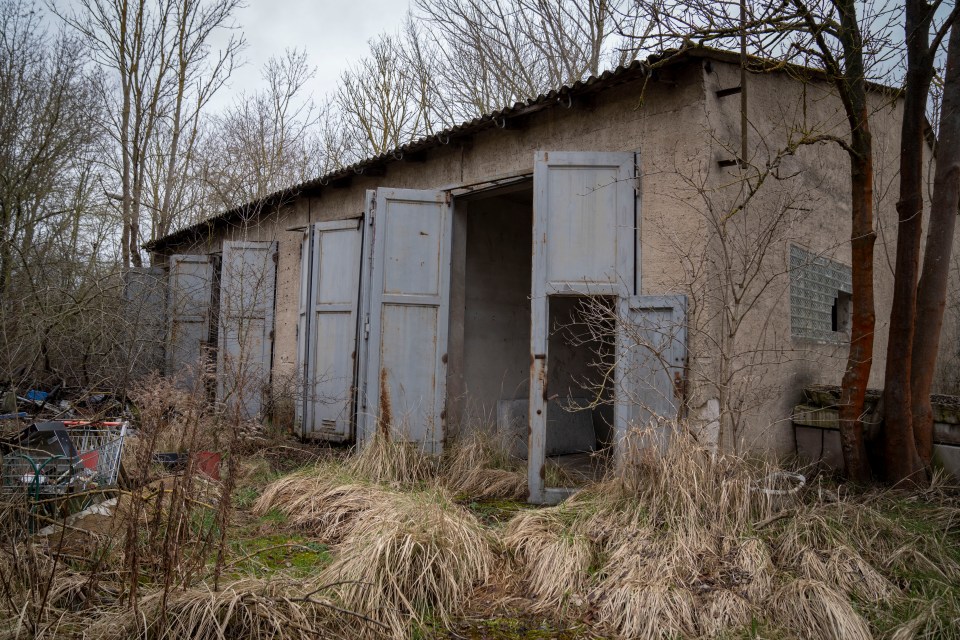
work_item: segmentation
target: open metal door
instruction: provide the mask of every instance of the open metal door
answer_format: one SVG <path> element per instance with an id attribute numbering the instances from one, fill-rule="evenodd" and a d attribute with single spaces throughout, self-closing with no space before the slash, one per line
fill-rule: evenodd
<path id="1" fill-rule="evenodd" d="M 357 371 L 357 340 L 363 227 L 359 219 L 313 224 L 305 235 L 301 272 L 301 308 L 298 331 L 298 364 L 304 380 L 303 396 L 300 409 L 302 417 L 302 433 L 303 437 L 342 442 L 352 437 Z"/>
<path id="2" fill-rule="evenodd" d="M 528 461 L 528 479 L 531 503 L 558 502 L 570 494 L 570 490 L 544 487 L 548 398 L 550 394 L 547 388 L 549 317 L 550 297 L 566 295 L 592 295 L 622 298 L 636 293 L 638 256 L 637 245 L 637 159 L 634 153 L 568 152 L 541 152 L 536 153 L 534 168 L 534 202 L 531 340 L 531 370 L 529 415 L 530 433 Z"/>
<path id="3" fill-rule="evenodd" d="M 250 419 L 258 417 L 262 409 L 264 393 L 269 387 L 270 382 L 274 313 L 277 243 L 270 241 L 224 241 L 220 283 L 217 395 L 229 410 L 238 412 L 239 417 Z"/>
<path id="4" fill-rule="evenodd" d="M 438 191 L 378 189 L 376 197 L 372 256 L 373 260 L 369 291 L 369 343 L 367 351 L 365 394 L 367 432 L 374 426 L 384 430 L 393 438 L 418 443 L 426 453 L 440 453 L 444 435 L 447 348 L 452 218 L 448 194 Z"/>
<path id="5" fill-rule="evenodd" d="M 687 298 L 683 295 L 637 296 L 621 299 L 619 304 L 615 380 L 616 399 L 615 410 L 616 443 L 623 442 L 631 428 L 640 429 L 644 441 L 640 445 L 663 448 L 669 435 L 669 421 L 679 417 L 684 402 L 687 358 Z"/>
<path id="6" fill-rule="evenodd" d="M 210 322 L 213 269 L 210 257 L 205 255 L 174 255 L 169 258 L 168 295 L 166 362 L 166 375 L 178 377 L 186 387 L 192 387 L 196 380 L 196 372 L 208 352 L 210 333 Z"/>

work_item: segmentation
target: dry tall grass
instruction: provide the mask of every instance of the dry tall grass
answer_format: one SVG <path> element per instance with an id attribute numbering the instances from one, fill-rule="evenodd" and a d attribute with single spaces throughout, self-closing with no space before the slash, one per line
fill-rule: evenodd
<path id="1" fill-rule="evenodd" d="M 452 443 L 442 461 L 440 477 L 440 482 L 453 492 L 468 496 L 473 499 L 487 499 L 496 498 L 516 500 L 526 499 L 528 493 L 526 471 L 523 461 L 512 458 L 504 442 L 500 439 L 484 430 L 478 430 Z"/>
<path id="2" fill-rule="evenodd" d="M 253 507 L 254 514 L 263 515 L 274 509 L 287 516 L 289 523 L 300 529 L 306 530 L 327 542 L 334 543 L 343 538 L 350 530 L 359 516 L 364 515 L 378 503 L 393 498 L 387 489 L 357 479 L 334 464 L 318 466 L 283 477 L 268 485 Z"/>
<path id="3" fill-rule="evenodd" d="M 308 637 L 329 638 L 354 638 L 356 627 L 380 628 L 377 624 L 342 610 L 323 594 L 328 590 L 308 584 L 280 581 L 249 579 L 226 584 L 216 591 L 204 586 L 168 593 L 158 590 L 145 594 L 139 601 L 136 614 L 122 608 L 105 611 L 86 631 L 87 637 L 123 639 L 137 637 L 165 640 L 222 640 L 230 638 L 284 640 Z"/>
<path id="4" fill-rule="evenodd" d="M 253 508 L 261 516 L 274 508 L 287 516 L 289 524 L 306 530 L 334 545 L 334 561 L 322 574 L 321 580 L 338 585 L 335 590 L 342 607 L 388 623 L 393 635 L 404 638 L 412 626 L 422 623 L 426 614 L 445 623 L 461 607 L 475 584 L 486 580 L 494 561 L 488 533 L 472 513 L 454 503 L 445 490 L 431 485 L 437 464 L 408 444 L 376 438 L 342 464 L 328 463 L 284 477 L 268 485 Z"/>
<path id="5" fill-rule="evenodd" d="M 427 482 L 435 475 L 435 461 L 422 450 L 416 443 L 388 437 L 378 430 L 374 436 L 359 446 L 358 451 L 345 463 L 348 472 L 373 482 L 407 487 L 414 486 Z"/>
<path id="6" fill-rule="evenodd" d="M 666 450 L 653 456 L 641 447 L 642 433 L 621 444 L 622 462 L 603 482 L 586 487 L 559 507 L 522 510 L 503 527 L 486 527 L 454 498 L 523 497 L 526 476 L 491 439 L 481 436 L 456 443 L 442 459 L 430 458 L 408 443 L 375 438 L 348 459 L 328 461 L 277 479 L 266 487 L 252 509 L 261 516 L 275 509 L 287 516 L 270 524 L 307 531 L 331 545 L 332 565 L 320 566 L 302 583 L 264 579 L 217 584 L 209 565 L 222 563 L 223 537 L 228 535 L 220 491 L 200 500 L 201 480 L 189 474 L 143 485 L 120 498 L 118 534 L 100 535 L 114 546 L 96 546 L 91 557 L 57 546 L 69 536 L 51 536 L 44 545 L 23 543 L 24 531 L 0 550 L 0 638 L 61 636 L 185 638 L 408 637 L 429 624 L 450 628 L 481 586 L 486 604 L 562 621 L 589 620 L 590 632 L 626 638 L 773 637 L 814 638 L 960 638 L 960 562 L 948 545 L 960 528 L 957 498 L 933 485 L 927 495 L 872 492 L 848 495 L 814 485 L 795 490 L 787 473 L 766 462 L 713 454 L 678 427 Z M 193 419 L 188 413 L 166 411 L 169 399 L 157 393 L 146 420 Z M 921 523 L 896 517 L 915 500 L 936 500 Z M 133 480 L 151 480 L 156 468 L 144 464 Z M 5 540 L 17 529 L 3 512 Z M 501 605 L 490 604 L 496 594 L 504 596 Z"/>
<path id="7" fill-rule="evenodd" d="M 800 579 L 785 583 L 770 601 L 771 615 L 777 616 L 783 626 L 789 629 L 802 638 L 812 640 L 822 639 L 841 640 L 873 640 L 868 624 L 852 606 L 847 598 L 829 586 L 816 580 Z"/>
<path id="8" fill-rule="evenodd" d="M 702 447 L 679 427 L 662 453 L 653 454 L 634 444 L 646 441 L 643 433 L 630 435 L 619 468 L 601 484 L 586 489 L 563 505 L 518 515 L 508 524 L 504 540 L 528 589 L 539 599 L 538 610 L 552 609 L 562 616 L 568 602 L 588 602 L 601 627 L 620 637 L 639 638 L 683 637 L 718 637 L 741 631 L 755 619 L 780 633 L 802 637 L 845 638 L 869 637 L 869 627 L 850 601 L 883 604 L 898 596 L 899 590 L 883 573 L 880 558 L 867 558 L 858 551 L 870 547 L 869 527 L 892 534 L 892 541 L 880 545 L 892 550 L 903 545 L 903 532 L 868 506 L 826 504 L 783 482 L 793 477 L 765 462 L 720 455 Z M 840 525 L 825 513 L 847 508 Z"/>
<path id="9" fill-rule="evenodd" d="M 513 556 L 520 570 L 521 576 L 535 600 L 533 608 L 538 611 L 558 610 L 578 602 L 570 603 L 571 598 L 576 598 L 583 593 L 587 585 L 590 569 L 596 557 L 596 553 L 590 540 L 580 531 L 570 525 L 576 514 L 561 507 L 556 509 L 533 510 L 520 513 L 509 522 L 504 533 L 503 544 Z"/>
<path id="10" fill-rule="evenodd" d="M 451 501 L 439 490 L 406 494 L 395 494 L 388 499 L 378 501 L 357 521 L 336 550 L 335 561 L 323 572 L 322 581 L 341 584 L 336 590 L 344 607 L 376 618 L 388 624 L 396 638 L 408 637 L 411 626 L 422 623 L 426 614 L 446 625 L 464 605 L 474 587 L 487 580 L 494 562 L 487 531 L 471 513 Z"/>

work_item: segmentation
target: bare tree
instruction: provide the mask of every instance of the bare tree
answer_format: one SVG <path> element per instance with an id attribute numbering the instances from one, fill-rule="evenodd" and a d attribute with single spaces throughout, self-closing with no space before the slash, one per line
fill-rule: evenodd
<path id="1" fill-rule="evenodd" d="M 792 0 L 781 2 L 712 3 L 682 0 L 667 4 L 643 3 L 643 11 L 651 17 L 656 26 L 645 34 L 644 46 L 663 49 L 695 41 L 741 50 L 741 84 L 747 85 L 747 70 L 777 69 L 796 70 L 784 64 L 793 62 L 816 67 L 832 85 L 843 107 L 848 125 L 848 136 L 824 134 L 809 142 L 831 141 L 845 150 L 850 160 L 851 242 L 853 291 L 850 351 L 843 380 L 840 415 L 841 438 L 848 475 L 861 482 L 871 478 L 862 423 L 865 395 L 873 357 L 875 318 L 874 287 L 874 191 L 873 140 L 870 128 L 871 107 L 869 81 L 872 74 L 884 73 L 898 48 L 891 35 L 899 8 L 865 6 L 860 14 L 854 0 Z M 747 86 L 743 86 L 741 109 L 742 136 L 747 134 L 746 98 Z M 747 51 L 758 54 L 765 62 L 747 59 Z"/>
<path id="2" fill-rule="evenodd" d="M 209 37 L 217 30 L 228 28 L 230 17 L 242 0 L 79 0 L 70 10 L 60 10 L 53 4 L 52 9 L 85 39 L 95 62 L 110 73 L 102 89 L 113 104 L 112 113 L 106 124 L 118 147 L 119 158 L 115 168 L 119 178 L 122 227 L 122 264 L 141 266 L 140 250 L 143 210 L 155 211 L 158 223 L 153 226 L 160 233 L 170 228 L 170 210 L 178 195 L 165 193 L 176 185 L 176 174 L 183 171 L 182 163 L 193 152 L 199 112 L 233 69 L 234 57 L 243 45 L 242 39 L 231 38 L 215 60 L 210 60 Z M 157 177 L 162 185 L 159 201 L 148 203 L 151 153 L 165 152 L 165 170 Z M 164 143 L 157 142 L 166 133 Z"/>
<path id="3" fill-rule="evenodd" d="M 404 62 L 417 64 L 423 61 L 417 50 L 405 51 L 403 43 L 399 36 L 384 34 L 370 41 L 370 54 L 342 74 L 341 83 L 336 95 L 336 101 L 347 126 L 352 150 L 361 157 L 381 154 L 393 149 L 426 132 L 426 116 L 431 86 L 424 81 L 429 75 L 428 71 L 409 66 Z"/>
<path id="4" fill-rule="evenodd" d="M 632 60 L 636 52 L 635 42 L 620 36 L 621 31 L 633 32 L 636 13 L 630 10 L 630 2 L 618 0 L 590 0 L 586 2 L 539 0 L 469 0 L 465 3 L 446 0 L 417 0 L 417 16 L 431 23 L 438 47 L 444 52 L 444 62 L 440 71 L 448 89 L 446 98 L 453 103 L 458 119 L 471 118 L 535 96 L 544 91 L 597 74 L 606 68 Z"/>
<path id="5" fill-rule="evenodd" d="M 93 78 L 83 69 L 79 43 L 61 35 L 55 36 L 49 48 L 45 43 L 47 36 L 40 28 L 36 12 L 27 1 L 5 1 L 0 6 L 0 147 L 2 179 L 0 183 L 0 297 L 6 300 L 15 268 L 22 266 L 24 257 L 33 253 L 35 243 L 54 225 L 70 218 L 72 201 L 82 176 L 89 168 L 89 153 L 96 138 L 94 125 L 100 104 L 94 91 Z"/>
<path id="6" fill-rule="evenodd" d="M 915 332 L 918 322 L 918 285 L 923 214 L 924 168 L 924 150 L 926 146 L 926 110 L 935 68 L 935 59 L 942 42 L 960 14 L 956 7 L 939 25 L 935 25 L 935 14 L 941 2 L 929 3 L 924 0 L 908 0 L 906 4 L 905 31 L 907 67 L 905 79 L 900 158 L 900 199 L 897 205 L 899 222 L 893 304 L 891 308 L 887 366 L 884 381 L 884 472 L 889 480 L 897 481 L 923 474 L 932 456 L 932 418 L 923 430 L 913 423 L 914 410 L 911 403 L 916 400 L 921 417 L 931 415 L 929 394 L 932 385 L 942 313 L 930 308 L 935 323 L 926 322 L 924 336 Z M 946 157 L 938 159 L 937 177 L 941 180 L 952 181 L 938 169 L 942 160 L 950 164 L 952 149 L 940 146 Z M 935 300 L 944 296 L 949 257 L 947 253 L 940 269 L 943 275 L 943 294 L 934 294 Z M 927 359 L 914 361 L 913 350 L 915 343 Z M 941 217 L 937 222 L 952 229 L 952 218 L 945 220 Z M 944 182 L 940 182 L 938 190 L 943 197 Z M 948 139 L 951 119 L 946 120 Z M 934 349 L 925 348 L 932 341 Z"/>
<path id="7" fill-rule="evenodd" d="M 916 365 L 911 370 L 912 424 L 919 455 L 924 463 L 929 464 L 932 456 L 933 417 L 930 396 L 944 318 L 958 205 L 960 201 L 960 29 L 955 22 L 950 33 L 944 80 L 944 86 L 928 234 L 918 288 L 912 358 Z"/>
<path id="8" fill-rule="evenodd" d="M 0 2 L 0 169 L 0 376 L 17 387 L 23 380 L 96 378 L 100 363 L 91 361 L 99 354 L 104 330 L 95 328 L 108 297 L 96 294 L 110 288 L 112 220 L 98 191 L 99 174 L 95 160 L 102 107 L 92 74 L 85 69 L 80 43 L 68 35 L 43 31 L 34 5 L 22 0 Z"/>
<path id="9" fill-rule="evenodd" d="M 242 95 L 223 113 L 212 118 L 203 146 L 203 178 L 207 188 L 210 213 L 255 201 L 279 189 L 316 176 L 327 161 L 325 146 L 328 142 L 336 149 L 336 129 L 329 124 L 329 105 L 319 108 L 304 93 L 306 85 L 314 74 L 303 51 L 288 50 L 283 57 L 269 59 L 261 74 L 268 89 L 249 95 Z"/>

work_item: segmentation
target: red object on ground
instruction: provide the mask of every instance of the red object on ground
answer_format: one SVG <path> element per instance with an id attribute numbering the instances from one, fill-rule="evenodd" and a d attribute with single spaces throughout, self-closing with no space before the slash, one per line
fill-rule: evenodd
<path id="1" fill-rule="evenodd" d="M 195 452 L 197 463 L 197 468 L 200 472 L 214 480 L 220 480 L 220 470 L 221 456 L 219 453 L 208 451 Z"/>

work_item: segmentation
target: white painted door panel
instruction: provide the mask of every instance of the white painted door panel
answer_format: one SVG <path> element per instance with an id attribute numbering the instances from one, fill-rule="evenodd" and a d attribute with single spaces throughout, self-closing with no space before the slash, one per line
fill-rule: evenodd
<path id="1" fill-rule="evenodd" d="M 366 412 L 394 438 L 416 442 L 429 453 L 440 452 L 444 435 L 447 334 L 448 330 L 450 249 L 452 229 L 451 209 L 445 192 L 395 189 L 378 189 L 376 200 L 373 239 L 373 264 L 370 285 L 369 322 L 369 344 L 366 379 Z"/>
<path id="2" fill-rule="evenodd" d="M 352 435 L 357 371 L 357 340 L 361 259 L 363 239 L 360 219 L 313 224 L 308 238 L 312 244 L 307 254 L 310 261 L 303 264 L 312 270 L 307 279 L 308 295 L 303 302 L 310 311 L 301 319 L 307 339 L 305 379 L 303 436 L 338 441 L 348 440 Z"/>
<path id="3" fill-rule="evenodd" d="M 213 269 L 208 255 L 172 255 L 169 262 L 168 297 L 168 328 L 166 358 L 166 372 L 168 376 L 179 376 L 185 386 L 192 387 L 196 379 L 195 375 L 207 348 L 210 335 L 210 318 Z"/>
<path id="4" fill-rule="evenodd" d="M 534 294 L 574 293 L 619 295 L 623 290 L 634 292 L 634 268 L 636 255 L 635 180 L 635 153 L 563 152 L 539 152 L 535 161 L 534 180 L 535 273 L 539 270 L 541 276 L 533 281 Z"/>
<path id="5" fill-rule="evenodd" d="M 528 479 L 531 502 L 556 502 L 567 493 L 545 487 L 544 480 L 548 399 L 547 378 L 550 297 L 561 295 L 601 295 L 621 298 L 634 294 L 637 286 L 638 247 L 636 153 L 568 152 L 540 151 L 536 153 L 534 165 L 534 208 L 531 328 L 530 435 L 528 465 Z"/>
<path id="6" fill-rule="evenodd" d="M 310 396 L 308 386 L 310 378 L 309 361 L 308 357 L 310 341 L 309 321 L 312 292 L 312 281 L 314 269 L 313 248 L 313 229 L 312 225 L 305 229 L 301 243 L 300 254 L 300 280 L 298 302 L 298 314 L 296 336 L 297 344 L 296 369 L 298 377 L 299 394 L 295 406 L 295 422 L 302 435 L 307 434 L 308 428 L 312 428 L 312 421 L 309 415 L 309 408 Z"/>
<path id="7" fill-rule="evenodd" d="M 687 358 L 687 298 L 683 295 L 663 296 L 635 296 L 620 300 L 617 346 L 615 425 L 618 442 L 623 440 L 631 428 L 649 429 L 649 445 L 663 447 L 669 434 L 669 421 L 678 417 L 684 397 L 683 391 Z"/>
<path id="8" fill-rule="evenodd" d="M 240 417 L 252 419 L 260 416 L 264 397 L 269 388 L 270 381 L 274 316 L 277 243 L 268 241 L 229 241 L 224 243 L 221 272 L 218 363 L 218 399 L 226 404 L 228 409 L 237 411 Z"/>

